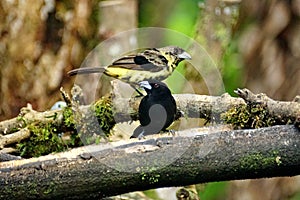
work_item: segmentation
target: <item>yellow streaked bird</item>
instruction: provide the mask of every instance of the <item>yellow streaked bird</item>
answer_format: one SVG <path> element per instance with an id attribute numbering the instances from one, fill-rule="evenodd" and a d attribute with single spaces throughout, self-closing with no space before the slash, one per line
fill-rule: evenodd
<path id="1" fill-rule="evenodd" d="M 110 65 L 106 67 L 92 67 L 80 68 L 69 71 L 68 74 L 71 76 L 79 74 L 102 73 L 106 75 L 120 80 L 124 82 L 128 83 L 135 88 L 139 82 L 148 80 L 149 81 L 161 81 L 165 79 L 170 76 L 180 62 L 186 59 L 191 59 L 191 57 L 186 51 L 179 47 L 175 46 L 167 46 L 160 48 L 151 48 L 147 49 L 142 52 L 132 55 L 128 55 L 121 58 L 115 61 Z"/>

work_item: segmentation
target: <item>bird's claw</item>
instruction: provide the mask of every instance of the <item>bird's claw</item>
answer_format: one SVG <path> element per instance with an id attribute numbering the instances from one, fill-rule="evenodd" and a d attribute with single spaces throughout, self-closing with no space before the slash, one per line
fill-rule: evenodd
<path id="1" fill-rule="evenodd" d="M 168 131 L 170 135 L 171 134 L 174 138 L 176 135 L 176 134 L 175 130 L 172 129 Z"/>

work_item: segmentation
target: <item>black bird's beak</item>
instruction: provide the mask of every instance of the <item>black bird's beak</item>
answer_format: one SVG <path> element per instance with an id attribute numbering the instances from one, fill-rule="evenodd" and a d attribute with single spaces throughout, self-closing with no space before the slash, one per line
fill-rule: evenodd
<path id="1" fill-rule="evenodd" d="M 152 89 L 152 87 L 148 81 L 143 81 L 139 83 L 140 87 L 150 90 Z"/>
<path id="2" fill-rule="evenodd" d="M 191 60 L 192 56 L 191 58 L 191 55 L 184 51 L 184 52 L 178 55 L 178 58 L 189 60 Z"/>

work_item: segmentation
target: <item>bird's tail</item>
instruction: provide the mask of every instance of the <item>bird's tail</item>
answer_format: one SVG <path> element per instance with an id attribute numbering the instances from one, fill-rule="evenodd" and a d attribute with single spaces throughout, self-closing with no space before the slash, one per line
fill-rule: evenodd
<path id="1" fill-rule="evenodd" d="M 71 76 L 79 74 L 83 74 L 98 73 L 103 73 L 105 71 L 105 67 L 86 67 L 84 68 L 80 68 L 72 70 L 68 72 L 68 75 Z"/>

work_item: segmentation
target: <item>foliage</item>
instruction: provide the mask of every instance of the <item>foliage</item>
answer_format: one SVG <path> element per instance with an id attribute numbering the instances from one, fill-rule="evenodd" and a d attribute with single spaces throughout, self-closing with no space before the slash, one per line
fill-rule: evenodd
<path id="1" fill-rule="evenodd" d="M 84 144 L 98 143 L 103 137 L 105 138 L 110 135 L 110 130 L 114 127 L 115 123 L 113 113 L 113 109 L 110 96 L 104 96 L 93 105 L 92 105 L 89 111 L 84 114 L 73 111 L 71 107 L 66 107 L 62 110 L 63 124 L 58 127 L 57 125 L 50 123 L 34 123 L 25 125 L 31 133 L 31 137 L 20 142 L 17 147 L 22 157 L 36 157 L 55 152 L 59 152 L 67 150 L 69 148 L 82 146 Z"/>
<path id="2" fill-rule="evenodd" d="M 17 148 L 19 151 L 21 156 L 24 157 L 36 157 L 54 152 L 59 152 L 68 149 L 68 144 L 63 141 L 59 134 L 61 134 L 56 127 L 49 123 L 45 124 L 39 123 L 37 124 L 31 124 L 27 126 L 31 133 L 31 137 L 17 144 Z"/>
<path id="3" fill-rule="evenodd" d="M 74 128 L 76 123 L 75 122 L 75 121 L 72 109 L 71 107 L 66 107 L 64 108 L 63 109 L 63 121 L 65 126 L 69 128 Z"/>
<path id="4" fill-rule="evenodd" d="M 110 131 L 114 126 L 116 123 L 114 119 L 113 111 L 112 100 L 111 96 L 104 96 L 93 105 L 92 110 L 94 111 L 99 123 L 101 130 L 106 134 L 104 135 L 108 136 L 110 135 Z"/>
<path id="5" fill-rule="evenodd" d="M 270 126 L 274 125 L 277 121 L 272 117 L 271 117 L 266 107 L 262 104 L 249 104 L 245 105 L 242 105 L 238 107 L 231 108 L 230 110 L 225 113 L 222 114 L 221 117 L 226 123 L 231 124 L 232 124 L 234 128 L 239 129 L 254 128 L 258 128 Z"/>
<path id="6" fill-rule="evenodd" d="M 274 151 L 276 152 L 273 152 L 268 155 L 263 155 L 260 153 L 254 153 L 246 156 L 242 159 L 240 161 L 240 167 L 246 170 L 252 170 L 250 169 L 259 170 L 263 170 L 269 166 L 272 165 L 278 165 L 278 166 L 282 164 L 281 157 L 280 157 L 278 152 Z"/>
<path id="7" fill-rule="evenodd" d="M 66 107 L 62 110 L 63 120 L 63 125 L 59 126 L 49 122 L 48 123 L 36 122 L 26 125 L 31 134 L 31 137 L 27 139 L 20 142 L 17 146 L 18 151 L 20 152 L 20 156 L 28 158 L 29 157 L 36 157 L 49 154 L 55 152 L 59 152 L 67 150 L 70 148 L 82 146 L 82 143 L 80 139 L 80 136 L 75 129 L 75 121 L 72 109 L 70 107 Z"/>

